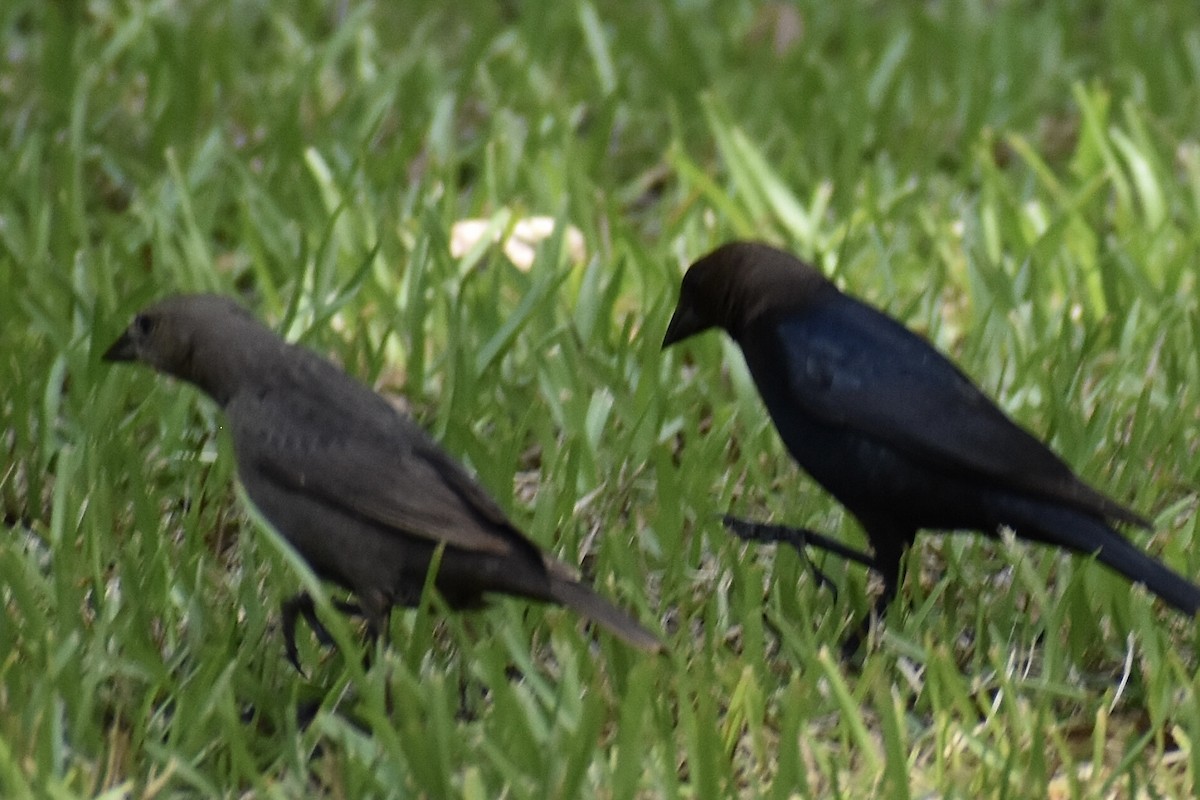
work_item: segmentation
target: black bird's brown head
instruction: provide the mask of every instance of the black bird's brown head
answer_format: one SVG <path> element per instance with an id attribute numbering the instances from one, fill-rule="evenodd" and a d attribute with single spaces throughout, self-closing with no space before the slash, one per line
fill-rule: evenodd
<path id="1" fill-rule="evenodd" d="M 276 336 L 229 298 L 212 294 L 190 294 L 169 297 L 147 307 L 138 313 L 125 331 L 103 354 L 102 359 L 109 362 L 140 362 L 158 371 L 194 383 L 223 406 L 239 386 L 241 379 L 251 367 L 250 360 L 266 343 L 278 341 Z"/>
<path id="2" fill-rule="evenodd" d="M 738 339 L 744 326 L 775 310 L 799 311 L 824 291 L 838 291 L 817 269 L 785 252 L 765 244 L 750 242 L 733 242 L 721 246 L 693 263 L 683 276 L 679 300 L 663 340 L 663 349 L 716 326 Z"/>

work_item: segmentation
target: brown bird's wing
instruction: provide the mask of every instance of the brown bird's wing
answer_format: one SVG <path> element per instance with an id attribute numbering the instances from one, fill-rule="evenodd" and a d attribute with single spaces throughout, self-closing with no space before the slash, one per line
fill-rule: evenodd
<path id="1" fill-rule="evenodd" d="M 253 470 L 292 490 L 299 491 L 354 516 L 402 533 L 467 551 L 501 555 L 524 551 L 540 562 L 540 551 L 513 527 L 493 499 L 417 425 L 394 410 L 377 394 L 306 350 L 291 348 L 292 364 L 262 378 L 255 389 L 241 392 L 226 406 L 241 470 Z"/>
<path id="2" fill-rule="evenodd" d="M 1056 499 L 1093 513 L 1145 526 L 1147 521 L 1086 485 L 1043 444 L 1013 422 L 984 395 L 955 366 L 921 338 L 887 316 L 852 298 L 840 295 L 802 313 L 777 317 L 766 326 L 786 364 L 791 401 L 818 419 L 861 432 L 939 468 L 978 473 L 1014 489 Z"/>

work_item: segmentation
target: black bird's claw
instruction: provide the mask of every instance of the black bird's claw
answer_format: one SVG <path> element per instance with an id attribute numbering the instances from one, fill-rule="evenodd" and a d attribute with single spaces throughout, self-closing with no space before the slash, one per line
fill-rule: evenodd
<path id="1" fill-rule="evenodd" d="M 877 569 L 875 560 L 862 551 L 855 550 L 833 539 L 806 528 L 794 528 L 781 525 L 744 520 L 730 515 L 723 515 L 722 522 L 729 531 L 743 540 L 763 543 L 782 542 L 791 545 L 800 555 L 812 573 L 819 586 L 828 586 L 836 599 L 837 591 L 835 586 L 825 573 L 818 568 L 808 556 L 806 548 L 811 545 L 871 568 Z"/>
<path id="2" fill-rule="evenodd" d="M 808 556 L 807 547 L 811 532 L 805 529 L 793 529 L 780 526 L 740 519 L 726 514 L 721 520 L 727 529 L 742 540 L 764 543 L 782 541 L 793 546 L 813 576 L 819 588 L 826 587 L 830 590 L 835 600 L 838 594 L 836 585 Z"/>

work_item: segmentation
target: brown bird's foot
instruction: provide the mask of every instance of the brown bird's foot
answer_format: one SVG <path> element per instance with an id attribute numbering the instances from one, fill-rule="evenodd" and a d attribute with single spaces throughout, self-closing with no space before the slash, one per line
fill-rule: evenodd
<path id="1" fill-rule="evenodd" d="M 348 725 L 353 729 L 369 737 L 373 732 L 369 723 L 354 712 L 357 702 L 355 692 L 351 691 L 345 694 L 335 703 L 328 708 L 327 713 Z M 299 732 L 306 731 L 313 723 L 325 704 L 326 698 L 318 696 L 301 698 L 294 707 L 296 726 Z M 309 754 L 310 762 L 320 758 L 324 751 L 325 743 L 319 738 L 314 744 Z M 388 717 L 392 716 L 389 710 Z"/>
<path id="2" fill-rule="evenodd" d="M 776 543 L 781 542 L 791 545 L 804 561 L 819 586 L 828 587 L 836 599 L 837 589 L 833 581 L 808 558 L 807 547 L 811 545 L 871 568 L 875 568 L 875 559 L 861 551 L 855 550 L 833 539 L 806 528 L 795 528 L 781 525 L 744 520 L 730 515 L 723 515 L 722 522 L 729 531 L 744 541 L 763 543 Z"/>
<path id="3" fill-rule="evenodd" d="M 321 701 L 318 699 L 306 699 L 298 701 L 295 709 L 297 730 L 300 732 L 305 732 L 314 720 L 321 706 Z"/>
<path id="4" fill-rule="evenodd" d="M 284 640 L 286 656 L 298 673 L 304 678 L 308 677 L 300 662 L 295 638 L 298 618 L 303 617 L 320 643 L 325 646 L 333 645 L 333 640 L 328 631 L 316 616 L 313 600 L 308 593 L 302 592 L 281 602 L 281 629 Z"/>
<path id="5" fill-rule="evenodd" d="M 334 647 L 336 643 L 328 630 L 317 617 L 314 602 L 308 592 L 301 592 L 286 600 L 281 605 L 281 626 L 287 658 L 300 675 L 306 679 L 307 675 L 300 663 L 295 637 L 298 618 L 303 618 L 310 628 L 320 644 L 325 647 Z M 363 616 L 363 611 L 357 603 L 344 601 L 334 601 L 333 605 L 337 610 L 350 616 Z"/>

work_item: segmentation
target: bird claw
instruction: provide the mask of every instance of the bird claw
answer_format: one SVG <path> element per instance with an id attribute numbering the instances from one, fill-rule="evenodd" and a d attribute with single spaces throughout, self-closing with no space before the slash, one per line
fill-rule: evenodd
<path id="1" fill-rule="evenodd" d="M 285 651 L 288 660 L 302 677 L 307 679 L 307 675 L 300 663 L 296 641 L 296 629 L 298 617 L 303 615 L 306 619 L 315 618 L 311 596 L 306 593 L 301 593 L 283 601 L 280 608 L 281 618 L 281 631 L 284 639 Z"/>
<path id="2" fill-rule="evenodd" d="M 875 560 L 864 553 L 848 547 L 833 539 L 806 528 L 796 528 L 741 519 L 730 515 L 724 515 L 721 520 L 728 530 L 742 540 L 764 543 L 782 542 L 790 545 L 798 552 L 812 574 L 819 587 L 828 587 L 836 600 L 837 590 L 833 582 L 808 556 L 807 547 L 813 546 L 871 568 L 876 568 Z"/>
<path id="3" fill-rule="evenodd" d="M 808 555 L 807 549 L 812 532 L 802 528 L 792 528 L 740 519 L 726 514 L 721 520 L 727 529 L 743 541 L 751 541 L 764 543 L 775 542 L 783 542 L 792 546 L 799 555 L 812 575 L 819 588 L 829 588 L 836 602 L 838 593 L 836 586 L 826 573 L 819 568 Z"/>
<path id="4" fill-rule="evenodd" d="M 296 641 L 297 620 L 303 618 L 322 647 L 336 647 L 336 642 L 317 615 L 314 602 L 308 592 L 301 592 L 281 602 L 281 626 L 287 658 L 301 676 L 307 679 L 307 675 L 300 663 Z M 349 601 L 333 601 L 332 605 L 339 611 L 350 616 L 365 616 L 360 604 Z"/>

